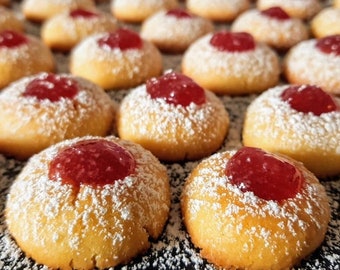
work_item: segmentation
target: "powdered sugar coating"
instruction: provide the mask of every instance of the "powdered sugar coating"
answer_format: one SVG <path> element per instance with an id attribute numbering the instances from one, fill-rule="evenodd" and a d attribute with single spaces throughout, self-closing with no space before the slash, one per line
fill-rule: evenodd
<path id="1" fill-rule="evenodd" d="M 11 115 L 15 113 L 17 118 L 21 121 L 14 122 L 9 126 L 14 134 L 24 126 L 33 121 L 37 122 L 35 132 L 40 135 L 51 136 L 51 142 L 57 139 L 53 136 L 62 137 L 67 131 L 66 127 L 71 124 L 71 119 L 80 123 L 88 120 L 89 111 L 96 111 L 96 114 L 106 114 L 105 112 L 109 111 L 113 112 L 113 108 L 116 106 L 103 91 L 97 86 L 81 78 L 78 78 L 68 74 L 62 74 L 60 75 L 76 80 L 79 90 L 73 99 L 63 98 L 56 102 L 52 102 L 48 99 L 40 100 L 34 97 L 25 97 L 22 95 L 26 89 L 26 86 L 35 78 L 43 78 L 47 73 L 40 73 L 40 74 L 24 78 L 11 85 L 0 93 L 0 110 L 3 115 Z M 9 103 L 13 106 L 8 106 Z M 74 126 L 77 123 L 73 122 Z M 55 133 L 58 129 L 58 134 Z M 57 115 L 60 117 L 55 117 Z"/>
<path id="2" fill-rule="evenodd" d="M 0 81 L 0 88 L 5 86 L 12 82 L 25 76 L 28 76 L 40 72 L 44 71 L 49 72 L 53 71 L 55 67 L 55 62 L 54 57 L 51 51 L 42 43 L 40 39 L 32 35 L 28 35 L 24 34 L 27 39 L 27 42 L 15 47 L 10 48 L 2 46 L 0 48 L 0 70 L 1 74 Z"/>
<path id="3" fill-rule="evenodd" d="M 334 152 L 340 154 L 340 111 L 336 111 L 322 114 L 319 117 L 311 113 L 306 114 L 296 111 L 290 107 L 289 103 L 283 101 L 280 97 L 281 93 L 289 86 L 283 85 L 268 90 L 253 101 L 247 110 L 247 114 L 255 118 L 254 122 L 260 127 L 267 123 L 272 122 L 273 117 L 275 117 L 274 125 L 270 131 L 270 136 L 277 138 L 278 136 L 286 138 L 284 144 L 288 144 L 292 150 L 299 149 L 302 144 L 306 144 L 313 148 L 322 149 L 326 152 Z M 255 128 L 254 130 L 260 133 L 253 135 L 260 138 L 264 131 L 260 128 Z M 340 99 L 337 99 L 338 104 L 340 103 Z"/>
<path id="4" fill-rule="evenodd" d="M 19 80 L 9 86 L 0 93 L 0 120 L 1 118 L 0 128 L 2 131 L 0 135 L 0 148 L 2 152 L 20 158 L 25 159 L 47 147 L 62 140 L 90 134 L 100 136 L 106 135 L 109 131 L 115 118 L 116 104 L 100 87 L 86 80 L 67 74 L 61 74 L 56 76 L 62 76 L 74 80 L 78 87 L 78 92 L 72 99 L 66 98 L 62 98 L 56 102 L 52 102 L 48 99 L 39 100 L 35 97 L 26 97 L 22 95 L 25 91 L 28 84 L 36 78 L 42 78 L 46 77 L 48 73 L 41 73 Z"/>
<path id="5" fill-rule="evenodd" d="M 54 16 L 45 22 L 41 30 L 41 34 L 42 38 L 47 45 L 53 48 L 60 49 L 68 50 L 72 48 L 84 38 L 92 34 L 106 32 L 114 31 L 118 27 L 116 19 L 110 14 L 94 10 L 92 10 L 94 16 L 88 17 L 79 16 L 73 17 L 70 15 L 70 11 L 60 13 Z M 82 9 L 85 10 L 91 11 L 91 9 Z"/>
<path id="6" fill-rule="evenodd" d="M 293 47 L 291 49 L 284 59 L 284 73 L 290 83 L 303 84 L 315 84 L 323 88 L 325 91 L 336 94 L 340 94 L 340 57 L 333 54 L 328 54 L 323 52 L 316 47 L 317 39 L 311 39 L 299 43 Z"/>
<path id="7" fill-rule="evenodd" d="M 175 50 L 181 51 L 185 50 L 193 41 L 213 30 L 213 24 L 208 20 L 204 18 L 197 16 L 193 16 L 181 18 L 176 18 L 178 17 L 171 15 L 167 15 L 167 10 L 162 10 L 149 17 L 147 20 L 145 20 L 141 28 L 141 35 L 142 37 L 155 43 L 159 48 L 171 51 L 172 50 L 177 51 Z"/>
<path id="8" fill-rule="evenodd" d="M 211 92 L 205 90 L 206 102 L 200 106 L 193 103 L 185 107 L 178 105 L 169 104 L 164 100 L 160 98 L 152 99 L 147 92 L 145 84 L 136 88 L 125 97 L 121 104 L 118 115 L 118 132 L 123 138 L 134 139 L 152 152 L 158 152 L 156 148 L 167 149 L 155 154 L 162 160 L 177 160 L 177 158 L 173 159 L 171 155 L 180 156 L 182 160 L 186 157 L 190 159 L 198 158 L 196 151 L 211 152 L 221 144 L 227 131 L 229 120 L 228 114 L 219 99 Z M 219 142 L 217 147 L 214 143 Z M 210 147 L 214 148 L 209 151 Z"/>
<path id="9" fill-rule="evenodd" d="M 281 20 L 267 16 L 263 14 L 259 10 L 255 9 L 251 9 L 243 13 L 233 22 L 231 27 L 232 31 L 241 32 L 247 32 L 252 34 L 257 41 L 264 42 L 271 46 L 275 48 L 288 48 L 298 43 L 299 42 L 308 38 L 308 32 L 307 27 L 300 19 L 294 18 L 290 18 L 285 20 Z"/>
<path id="10" fill-rule="evenodd" d="M 68 10 L 72 10 L 78 8 L 91 8 L 95 7 L 95 0 L 52 0 L 48 1 L 40 0 L 24 0 L 21 5 L 21 9 L 23 13 L 26 18 L 38 21 L 43 21 L 61 12 Z"/>
<path id="11" fill-rule="evenodd" d="M 84 77 L 100 85 L 105 89 L 120 88 L 126 88 L 135 86 L 142 82 L 149 77 L 158 75 L 162 69 L 162 59 L 160 53 L 153 44 L 145 40 L 142 40 L 142 48 L 134 48 L 126 50 L 122 50 L 118 48 L 113 49 L 108 46 L 99 46 L 97 41 L 107 35 L 109 33 L 99 33 L 87 37 L 74 48 L 70 56 L 70 69 L 73 74 Z"/>
<path id="12" fill-rule="evenodd" d="M 129 63 L 140 63 L 143 54 L 142 50 L 136 49 L 131 49 L 123 51 L 118 48 L 114 49 L 104 47 L 100 47 L 97 42 L 101 38 L 108 34 L 106 33 L 100 33 L 98 34 L 94 34 L 87 38 L 76 47 L 72 52 L 73 57 L 82 62 L 86 59 L 87 61 L 91 61 L 96 60 L 100 62 L 104 62 L 108 59 L 117 59 L 117 61 L 121 59 L 126 58 Z M 131 64 L 131 74 L 130 72 L 127 77 L 132 78 L 136 72 L 138 73 L 142 71 L 138 69 L 139 65 Z M 108 71 L 113 74 L 118 73 L 120 68 L 121 67 L 117 66 Z"/>
<path id="13" fill-rule="evenodd" d="M 322 115 L 317 116 L 312 113 L 305 113 L 299 112 L 291 108 L 288 102 L 283 101 L 280 96 L 283 91 L 289 86 L 283 85 L 268 90 L 254 100 L 249 106 L 247 110 L 243 131 L 243 143 L 248 146 L 260 147 L 267 150 L 285 154 L 304 163 L 307 168 L 319 176 L 332 175 L 339 174 L 340 158 L 340 110 L 320 114 Z M 339 99 L 335 99 L 339 105 Z"/>
<path id="14" fill-rule="evenodd" d="M 265 80 L 271 75 L 262 71 L 275 69 L 274 68 L 269 60 L 273 55 L 270 50 L 266 47 L 260 44 L 257 45 L 254 51 L 250 51 L 239 53 L 227 53 L 219 51 L 210 44 L 209 42 L 213 34 L 208 34 L 193 44 L 185 54 L 184 58 L 190 59 L 191 66 L 198 66 L 205 72 L 213 70 L 217 73 L 227 71 L 231 76 L 240 77 L 247 73 L 253 75 L 249 77 L 263 75 L 263 79 Z M 204 62 L 204 66 L 200 64 Z"/>
<path id="15" fill-rule="evenodd" d="M 262 91 L 266 88 L 271 86 L 278 81 L 280 72 L 279 59 L 275 52 L 266 45 L 262 43 L 257 43 L 255 49 L 242 52 L 228 52 L 220 51 L 209 43 L 213 33 L 209 33 L 196 41 L 187 49 L 183 56 L 182 63 L 183 73 L 192 78 L 202 86 L 210 90 L 223 93 L 249 93 Z"/>
<path id="16" fill-rule="evenodd" d="M 57 246 L 62 245 L 65 250 L 69 250 L 72 254 L 78 251 L 86 254 L 87 237 L 92 237 L 90 232 L 94 232 L 98 237 L 103 239 L 103 245 L 108 244 L 113 247 L 109 259 L 119 264 L 121 248 L 125 249 L 130 238 L 134 236 L 136 228 L 126 227 L 126 222 L 147 231 L 153 237 L 157 237 L 166 220 L 169 209 L 169 185 L 165 167 L 154 157 L 149 152 L 130 142 L 120 140 L 114 137 L 84 137 L 80 140 L 95 139 L 102 139 L 114 142 L 127 149 L 132 155 L 136 161 L 136 173 L 99 188 L 94 188 L 89 185 L 81 185 L 77 194 L 71 185 L 65 185 L 58 181 L 51 181 L 48 177 L 49 165 L 51 160 L 65 147 L 69 147 L 81 139 L 65 141 L 48 149 L 33 157 L 24 168 L 21 173 L 11 187 L 6 208 L 7 221 L 9 228 L 15 227 L 16 220 L 26 220 L 19 231 L 14 231 L 14 237 L 18 237 L 18 241 L 23 242 L 31 241 L 34 245 L 53 253 L 54 248 L 59 253 Z M 105 250 L 89 258 L 85 257 L 81 260 L 93 260 L 97 262 L 105 260 Z M 71 255 L 74 259 L 76 262 L 77 255 Z M 136 243 L 137 247 L 141 243 Z"/>
<path id="17" fill-rule="evenodd" d="M 230 253 L 233 248 L 228 246 L 234 245 L 240 254 L 244 254 L 244 260 L 236 260 L 241 264 L 221 265 L 223 266 L 246 267 L 251 265 L 251 269 L 260 269 L 261 265 L 273 269 L 279 269 L 290 267 L 317 247 L 320 243 L 313 243 L 308 237 L 312 238 L 325 232 L 328 224 L 329 212 L 328 198 L 323 187 L 314 176 L 297 163 L 293 162 L 303 174 L 306 181 L 301 191 L 295 197 L 280 203 L 270 200 L 262 200 L 251 192 L 243 192 L 231 183 L 224 173 L 228 160 L 235 152 L 231 151 L 216 154 L 201 162 L 188 178 L 183 190 L 182 207 L 185 223 L 196 245 L 202 249 L 203 255 L 212 260 L 217 260 L 217 264 L 223 262 L 234 262 L 233 258 L 228 258 L 228 249 Z M 226 258 L 218 258 L 222 253 Z M 207 230 L 204 234 L 200 233 L 203 229 Z M 218 250 L 224 244 L 223 251 Z M 267 258 L 271 261 L 267 264 Z M 322 241 L 322 237 L 317 241 Z"/>
<path id="18" fill-rule="evenodd" d="M 307 19 L 311 17 L 321 10 L 321 4 L 319 0 L 303 0 L 305 1 L 297 0 L 287 0 L 283 1 L 279 0 L 260 0 L 258 1 L 257 2 L 257 7 L 262 10 L 265 9 L 272 7 L 279 6 L 282 8 L 289 14 L 293 17 L 297 17 L 303 19 Z"/>

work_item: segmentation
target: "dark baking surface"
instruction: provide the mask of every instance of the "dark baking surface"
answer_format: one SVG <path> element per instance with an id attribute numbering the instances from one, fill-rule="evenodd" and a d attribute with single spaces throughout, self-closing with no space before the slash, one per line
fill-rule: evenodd
<path id="1" fill-rule="evenodd" d="M 213 265 L 201 258 L 199 252 L 191 243 L 183 224 L 180 209 L 180 197 L 186 177 L 199 161 L 182 163 L 166 164 L 171 181 L 172 201 L 169 219 L 160 238 L 152 241 L 151 248 L 144 254 L 132 260 L 129 264 L 120 266 L 114 269 L 216 269 Z M 26 163 L 5 157 L 0 154 L 0 269 L 49 269 L 45 266 L 37 264 L 22 253 L 7 230 L 4 212 L 7 194 L 12 182 Z M 325 269 L 334 270 L 340 269 L 340 213 L 339 209 L 340 197 L 340 175 L 329 179 L 321 179 L 329 196 L 332 214 L 325 240 L 319 248 L 294 269 L 299 270 Z M 228 135 L 220 151 L 241 147 L 241 136 L 244 113 L 248 105 L 256 96 L 233 97 L 224 96 L 220 97 L 229 113 L 231 122 Z M 179 70 L 181 55 L 164 55 L 165 69 L 172 69 Z M 58 72 L 68 72 L 68 55 L 55 53 L 58 64 Z M 27 22 L 26 32 L 39 36 L 39 25 Z M 129 90 L 122 90 L 109 93 L 112 98 L 119 102 Z M 103 10 L 108 10 L 108 0 L 97 5 Z M 12 8 L 19 10 L 20 1 L 13 1 Z M 23 219 L 17 222 L 25 222 Z"/>

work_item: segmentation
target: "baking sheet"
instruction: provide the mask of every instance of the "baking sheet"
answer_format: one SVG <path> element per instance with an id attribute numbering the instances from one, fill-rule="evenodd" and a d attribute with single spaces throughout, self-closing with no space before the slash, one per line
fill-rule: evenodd
<path id="1" fill-rule="evenodd" d="M 116 269 L 216 269 L 213 265 L 201 258 L 199 251 L 192 244 L 183 224 L 180 209 L 180 197 L 185 180 L 187 176 L 199 161 L 193 162 L 166 164 L 171 181 L 172 198 L 169 219 L 160 238 L 152 242 L 151 248 L 144 254 L 136 258 L 129 263 L 115 268 Z M 49 269 L 45 266 L 37 264 L 22 253 L 8 232 L 5 221 L 4 213 L 6 198 L 9 188 L 17 175 L 26 163 L 0 155 L 0 269 Z M 332 178 L 321 180 L 329 194 L 332 215 L 325 241 L 315 252 L 294 269 L 299 270 L 326 269 L 335 270 L 340 269 L 340 213 L 339 209 L 340 195 L 340 175 Z M 236 97 L 220 96 L 230 116 L 231 123 L 227 138 L 219 151 L 230 150 L 241 146 L 241 134 L 245 110 L 249 104 L 256 96 L 251 94 L 250 96 Z M 164 69 L 180 70 L 181 55 L 164 55 Z M 55 53 L 58 65 L 58 72 L 68 72 L 68 54 Z M 119 103 L 129 90 L 109 91 L 110 96 Z M 40 25 L 26 22 L 26 32 L 39 36 Z M 109 5 L 108 1 L 102 1 L 97 6 L 103 10 L 108 10 Z M 13 1 L 12 8 L 19 11 L 20 1 Z M 17 222 L 25 222 L 23 219 Z M 136 25 L 130 27 L 136 28 Z"/>

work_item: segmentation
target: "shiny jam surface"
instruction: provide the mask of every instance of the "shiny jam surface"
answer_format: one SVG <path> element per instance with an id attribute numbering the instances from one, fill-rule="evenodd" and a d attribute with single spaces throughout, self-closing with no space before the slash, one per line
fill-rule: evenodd
<path id="1" fill-rule="evenodd" d="M 147 91 L 153 99 L 160 98 L 164 99 L 168 104 L 180 105 L 185 107 L 191 104 L 189 103 L 194 103 L 197 105 L 203 105 L 206 101 L 206 97 L 204 89 L 201 87 L 190 78 L 182 74 L 175 72 L 171 72 L 164 75 L 158 78 L 154 78 L 150 79 L 146 82 L 146 87 Z"/>
<path id="2" fill-rule="evenodd" d="M 46 75 L 38 77 L 34 79 L 27 85 L 25 90 L 22 96 L 29 97 L 35 97 L 39 100 L 49 100 L 52 102 L 58 101 L 63 98 L 72 99 L 78 92 L 78 86 L 76 81 L 70 78 L 65 76 L 48 73 Z"/>
<path id="3" fill-rule="evenodd" d="M 262 14 L 268 17 L 279 20 L 285 20 L 290 19 L 290 17 L 282 8 L 278 7 L 273 7 L 266 9 L 262 11 L 261 10 L 261 15 Z"/>
<path id="4" fill-rule="evenodd" d="M 190 14 L 185 10 L 178 8 L 176 9 L 172 9 L 166 12 L 166 15 L 171 16 L 173 16 L 180 19 L 183 18 L 190 18 L 193 16 Z"/>
<path id="5" fill-rule="evenodd" d="M 0 47 L 14 48 L 28 43 L 28 41 L 27 37 L 20 33 L 13 31 L 9 30 L 5 30 L 0 33 Z"/>
<path id="6" fill-rule="evenodd" d="M 300 86 L 291 86 L 284 90 L 281 95 L 282 100 L 288 102 L 292 108 L 300 112 L 307 113 L 312 113 L 317 116 L 321 115 L 322 113 L 326 113 L 334 111 L 338 111 L 340 110 L 339 106 L 336 102 L 332 97 L 332 96 L 325 92 L 319 87 L 311 85 L 306 85 Z"/>
<path id="7" fill-rule="evenodd" d="M 75 18 L 83 18 L 88 19 L 98 17 L 98 14 L 92 11 L 87 10 L 83 9 L 79 9 L 81 8 L 73 10 L 70 13 L 70 17 Z"/>
<path id="8" fill-rule="evenodd" d="M 243 147 L 232 156 L 228 162 L 226 168 L 226 175 L 232 184 L 237 186 L 244 192 L 252 192 L 260 198 L 267 200 L 282 201 L 290 198 L 294 198 L 300 191 L 305 181 L 301 172 L 294 166 L 288 162 L 279 159 L 272 155 L 260 149 L 251 147 Z"/>
<path id="9" fill-rule="evenodd" d="M 316 47 L 323 52 L 329 54 L 333 54 L 337 56 L 340 56 L 340 35 L 332 35 L 319 39 L 316 43 Z"/>
<path id="10" fill-rule="evenodd" d="M 210 44 L 216 48 L 221 51 L 236 52 L 243 52 L 253 50 L 255 49 L 255 42 L 253 37 L 249 34 L 245 32 L 234 32 L 224 31 L 220 31 L 216 33 L 215 33 L 210 40 Z"/>
<path id="11" fill-rule="evenodd" d="M 117 48 L 121 50 L 136 49 L 141 49 L 143 44 L 142 40 L 138 34 L 132 31 L 127 29 L 121 28 L 114 32 L 108 34 L 101 38 L 97 41 L 99 47 L 104 48 L 115 49 Z"/>
<path id="12" fill-rule="evenodd" d="M 49 179 L 56 181 L 61 181 L 62 184 L 72 185 L 74 188 L 79 189 L 80 185 L 87 185 L 95 188 L 109 184 L 113 184 L 116 180 L 121 180 L 135 172 L 136 164 L 135 160 L 131 153 L 121 146 L 113 142 L 102 139 L 92 139 L 78 142 L 73 145 L 66 148 L 58 153 L 56 157 L 52 160 L 49 166 Z"/>

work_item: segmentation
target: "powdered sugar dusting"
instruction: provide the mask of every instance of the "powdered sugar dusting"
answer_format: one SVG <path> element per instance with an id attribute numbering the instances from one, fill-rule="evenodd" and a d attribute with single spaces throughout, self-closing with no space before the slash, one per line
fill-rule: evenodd
<path id="1" fill-rule="evenodd" d="M 281 99 L 280 95 L 287 87 L 287 85 L 282 85 L 268 90 L 258 97 L 248 108 L 247 114 L 255 119 L 253 122 L 256 126 L 254 128 L 254 136 L 260 138 L 264 136 L 262 127 L 271 123 L 270 133 L 270 137 L 275 139 L 284 138 L 284 144 L 288 144 L 291 149 L 300 149 L 302 145 L 307 145 L 312 149 L 319 149 L 329 153 L 334 153 L 338 152 L 340 139 L 340 112 L 336 111 L 322 114 L 318 117 L 311 113 L 305 114 L 292 109 L 289 104 Z"/>
<path id="2" fill-rule="evenodd" d="M 302 21 L 296 18 L 292 18 L 284 20 L 275 19 L 269 16 L 263 15 L 260 11 L 256 9 L 252 9 L 241 14 L 233 23 L 231 27 L 232 31 L 240 32 L 244 31 L 253 34 L 255 38 L 266 43 L 275 47 L 289 47 L 308 37 L 307 27 Z"/>
<path id="3" fill-rule="evenodd" d="M 103 12 L 96 11 L 93 12 L 94 16 L 90 17 L 84 17 L 80 16 L 76 17 L 72 17 L 69 12 L 64 12 L 57 15 L 47 21 L 42 28 L 42 35 L 47 41 L 50 39 L 55 41 L 57 39 L 56 36 L 55 29 L 61 29 L 59 38 L 64 38 L 65 42 L 69 41 L 72 45 L 78 42 L 83 38 L 91 34 L 105 32 L 114 31 L 117 27 L 117 22 L 115 18 L 111 15 Z"/>
<path id="4" fill-rule="evenodd" d="M 20 237 L 24 237 L 24 241 L 29 241 L 42 247 L 62 242 L 65 249 L 75 251 L 82 248 L 92 231 L 96 232 L 99 237 L 103 237 L 103 244 L 109 241 L 115 250 L 119 250 L 124 244 L 124 239 L 132 236 L 127 232 L 139 229 L 126 228 L 125 222 L 129 222 L 137 227 L 144 228 L 154 237 L 160 225 L 165 222 L 165 218 L 169 209 L 168 181 L 165 168 L 151 154 L 140 147 L 129 142 L 119 141 L 114 137 L 107 137 L 106 139 L 118 143 L 129 150 L 136 161 L 136 172 L 132 175 L 99 188 L 95 188 L 85 185 L 81 185 L 79 192 L 75 193 L 71 185 L 64 185 L 57 181 L 53 181 L 48 178 L 49 164 L 58 151 L 78 141 L 78 139 L 63 142 L 31 158 L 27 165 L 11 187 L 12 191 L 9 196 L 7 206 L 8 224 L 11 228 L 17 220 L 26 220 L 21 227 L 21 231 L 30 233 Z M 163 178 L 155 179 L 155 173 L 159 175 L 161 171 Z M 48 233 L 44 237 L 40 237 L 44 232 Z M 68 241 L 63 241 L 64 236 Z M 87 137 L 91 139 L 99 137 Z M 160 215 L 163 220 L 159 220 Z"/>
<path id="5" fill-rule="evenodd" d="M 166 103 L 163 99 L 152 99 L 146 90 L 146 86 L 143 85 L 133 90 L 124 100 L 121 104 L 120 109 L 120 117 L 129 121 L 129 129 L 132 134 L 140 134 L 141 137 L 149 137 L 153 139 L 163 141 L 162 134 L 169 140 L 173 140 L 173 144 L 177 145 L 178 141 L 193 141 L 193 136 L 197 136 L 202 137 L 199 143 L 204 143 L 204 138 L 208 141 L 215 140 L 214 134 L 218 133 L 213 130 L 209 130 L 210 135 L 204 134 L 207 130 L 208 125 L 213 121 L 217 130 L 222 128 L 228 120 L 228 116 L 223 105 L 217 97 L 213 93 L 206 91 L 207 102 L 200 106 L 193 103 L 186 107 Z M 121 125 L 127 125 L 127 121 L 121 120 Z M 182 130 L 180 139 L 176 136 Z"/>
<path id="6" fill-rule="evenodd" d="M 260 9 L 264 9 L 276 6 L 279 6 L 284 9 L 289 13 L 293 15 L 295 14 L 295 16 L 300 15 L 299 17 L 304 18 L 308 18 L 312 16 L 318 12 L 321 8 L 321 4 L 320 1 L 316 0 L 302 0 L 304 1 L 296 0 L 287 0 L 283 1 L 277 0 L 258 0 L 257 5 Z"/>
<path id="7" fill-rule="evenodd" d="M 201 17 L 195 16 L 180 18 L 166 14 L 167 11 L 162 10 L 147 19 L 143 24 L 141 30 L 141 36 L 161 44 L 166 43 L 173 44 L 173 46 L 178 46 L 183 47 L 189 44 L 195 40 L 213 29 L 213 26 L 211 22 Z"/>
<path id="8" fill-rule="evenodd" d="M 13 66 L 8 67 L 14 72 L 16 72 L 15 68 L 17 68 L 21 63 L 25 63 L 24 70 L 24 74 L 30 74 L 37 69 L 37 64 L 39 68 L 40 67 L 45 67 L 48 69 L 52 68 L 53 58 L 52 54 L 42 42 L 37 38 L 31 35 L 26 35 L 28 42 L 18 46 L 12 48 L 2 47 L 0 49 L 0 62 L 3 67 L 7 62 L 17 66 L 11 67 Z"/>
<path id="9" fill-rule="evenodd" d="M 48 99 L 40 100 L 34 97 L 25 97 L 22 95 L 26 89 L 26 87 L 33 79 L 45 76 L 48 73 L 41 73 L 36 75 L 24 78 L 12 84 L 0 93 L 0 108 L 4 118 L 6 114 L 10 118 L 14 113 L 18 121 L 11 121 L 7 126 L 14 134 L 30 123 L 35 122 L 36 133 L 46 137 L 50 137 L 50 141 L 55 141 L 61 138 L 65 138 L 65 135 L 68 131 L 68 126 L 88 121 L 88 117 L 94 113 L 102 115 L 113 115 L 115 105 L 102 89 L 95 85 L 83 79 L 65 73 L 64 76 L 75 79 L 77 82 L 79 90 L 76 96 L 72 99 L 63 98 L 56 102 L 52 102 Z"/>
<path id="10" fill-rule="evenodd" d="M 280 71 L 278 65 L 278 59 L 275 53 L 270 48 L 265 45 L 260 43 L 256 45 L 255 49 L 245 52 L 237 53 L 219 51 L 214 47 L 209 42 L 213 34 L 211 33 L 199 39 L 188 48 L 183 57 L 183 65 L 189 70 L 199 70 L 199 74 L 206 73 L 210 73 L 213 69 L 215 74 L 226 74 L 231 77 L 240 78 L 244 78 L 244 85 L 252 85 L 254 78 L 261 78 L 261 80 L 266 81 L 278 75 Z"/>
<path id="11" fill-rule="evenodd" d="M 285 73 L 291 78 L 293 82 L 298 80 L 301 82 L 312 84 L 316 84 L 334 93 L 340 93 L 340 56 L 324 53 L 320 50 L 316 48 L 317 39 L 309 39 L 311 40 L 304 41 L 294 46 L 286 57 L 284 64 L 285 64 Z"/>
<path id="12" fill-rule="evenodd" d="M 298 195 L 281 203 L 263 200 L 256 196 L 251 192 L 243 192 L 237 187 L 230 183 L 230 181 L 225 175 L 224 171 L 229 158 L 235 153 L 233 152 L 215 154 L 201 163 L 198 170 L 194 171 L 194 176 L 189 177 L 188 182 L 184 189 L 183 195 L 185 204 L 183 205 L 186 213 L 186 224 L 194 230 L 191 224 L 199 225 L 200 218 L 207 218 L 205 213 L 212 213 L 210 217 L 205 221 L 204 226 L 210 227 L 225 232 L 234 232 L 238 235 L 246 236 L 246 244 L 243 248 L 244 252 L 254 252 L 254 247 L 257 251 L 260 259 L 268 250 L 274 258 L 278 250 L 286 249 L 287 254 L 301 254 L 309 244 L 305 242 L 307 240 L 299 237 L 301 230 L 304 231 L 315 228 L 323 232 L 327 226 L 327 220 L 312 217 L 315 215 L 327 217 L 328 215 L 327 205 L 328 201 L 324 188 L 309 172 L 304 173 L 304 177 L 306 181 L 302 190 Z M 231 233 L 228 243 L 233 243 L 239 247 L 240 244 L 237 236 Z M 276 228 L 271 226 L 266 227 L 262 225 L 260 220 L 268 220 L 268 224 L 275 220 L 277 220 L 273 223 L 280 225 Z M 258 239 L 262 239 L 264 247 L 255 247 L 253 245 Z M 294 245 L 296 250 L 292 251 L 290 245 L 293 241 L 297 241 Z M 257 219 L 258 223 L 253 222 L 253 219 Z M 309 218 L 302 218 L 307 214 Z M 203 229 L 198 226 L 197 230 Z"/>
<path id="13" fill-rule="evenodd" d="M 117 74 L 123 74 L 126 76 L 126 80 L 136 78 L 146 78 L 153 66 L 151 64 L 150 58 L 154 56 L 158 57 L 158 51 L 155 51 L 154 46 L 150 43 L 144 40 L 142 48 L 123 50 L 116 48 L 113 49 L 108 46 L 100 47 L 97 41 L 101 38 L 108 34 L 106 33 L 98 33 L 90 36 L 86 38 L 75 47 L 71 54 L 70 59 L 73 71 L 76 73 L 82 70 L 82 65 L 88 65 L 92 63 L 100 63 L 105 67 L 100 71 L 109 76 L 117 76 Z M 150 61 L 149 63 L 145 61 Z"/>

